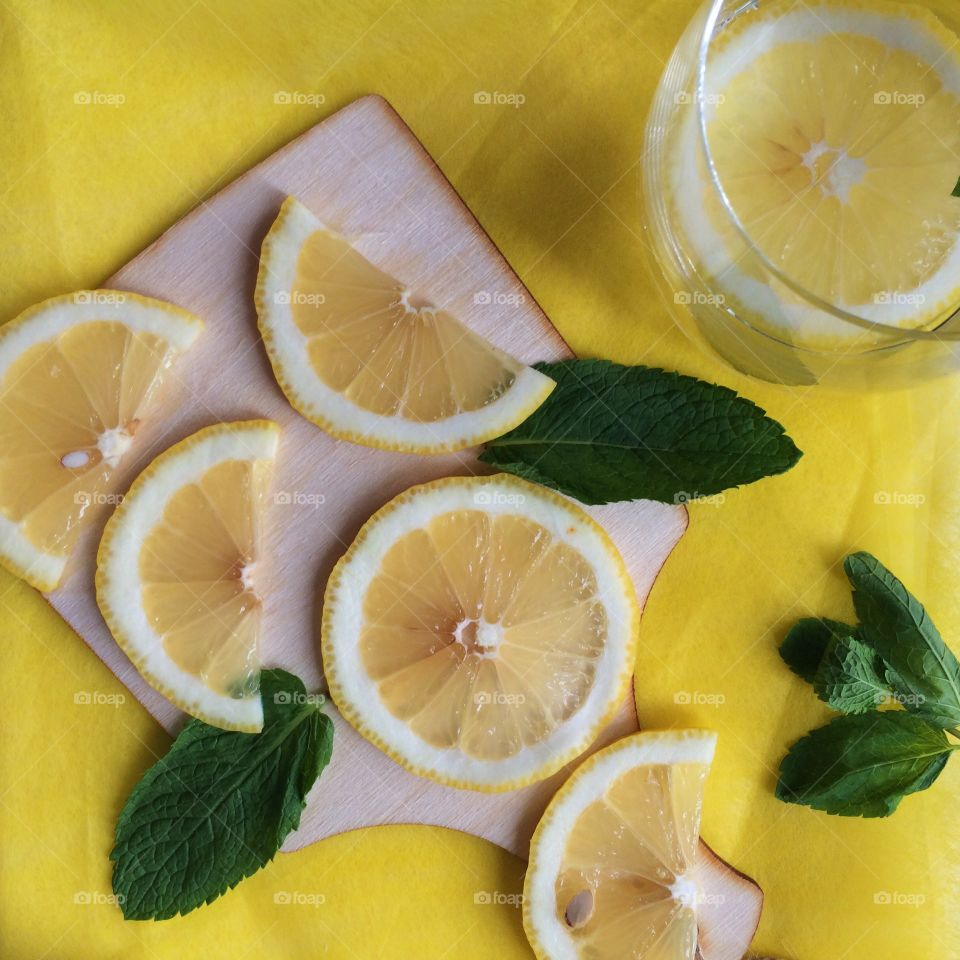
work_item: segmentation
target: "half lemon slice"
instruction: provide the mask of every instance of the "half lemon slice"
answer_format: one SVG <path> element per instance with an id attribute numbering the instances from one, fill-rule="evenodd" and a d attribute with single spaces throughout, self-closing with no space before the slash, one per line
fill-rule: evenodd
<path id="1" fill-rule="evenodd" d="M 505 475 L 450 479 L 415 486 L 386 505 L 366 523 L 329 578 L 324 601 L 322 641 L 325 674 L 333 698 L 346 719 L 366 737 L 413 772 L 458 787 L 489 791 L 511 789 L 546 777 L 586 749 L 622 703 L 633 670 L 639 618 L 635 593 L 620 555 L 604 531 L 574 503 L 543 488 Z"/>
<path id="2" fill-rule="evenodd" d="M 260 330 L 278 382 L 296 410 L 338 438 L 385 449 L 431 454 L 463 449 L 504 434 L 526 419 L 547 397 L 555 385 L 551 379 L 495 348 L 445 310 L 421 301 L 413 291 L 372 264 L 341 235 L 324 226 L 304 205 L 289 197 L 263 243 L 256 296 Z"/>
<path id="3" fill-rule="evenodd" d="M 134 440 L 138 427 L 151 413 L 150 406 L 168 368 L 202 331 L 200 319 L 167 303 L 121 291 L 95 290 L 54 297 L 27 310 L 0 331 L 0 563 L 39 589 L 49 591 L 58 585 L 80 531 L 93 506 L 111 501 L 113 473 Z"/>
<path id="4" fill-rule="evenodd" d="M 201 430 L 162 453 L 137 479 L 108 523 L 97 554 L 97 602 L 116 640 L 147 681 L 185 712 L 224 729 L 258 731 L 264 722 L 259 694 L 261 600 L 256 591 L 257 565 L 261 556 L 261 522 L 280 430 L 269 420 L 218 424 Z"/>
<path id="5" fill-rule="evenodd" d="M 534 834 L 524 888 L 523 915 L 526 934 L 540 960 L 695 960 L 738 960 L 746 953 L 760 917 L 756 886 L 724 864 L 698 841 L 703 788 L 714 755 L 716 734 L 703 730 L 646 732 L 622 739 L 587 759 L 554 796 Z"/>

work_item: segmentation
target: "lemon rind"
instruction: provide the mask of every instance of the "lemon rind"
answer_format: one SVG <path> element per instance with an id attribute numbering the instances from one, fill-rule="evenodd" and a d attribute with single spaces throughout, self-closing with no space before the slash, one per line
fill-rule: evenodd
<path id="1" fill-rule="evenodd" d="M 411 773 L 457 788 L 488 792 L 510 791 L 545 778 L 585 751 L 620 708 L 630 688 L 637 650 L 640 610 L 633 585 L 618 550 L 605 531 L 572 501 L 547 489 L 512 476 L 502 474 L 486 477 L 453 477 L 414 486 L 384 506 L 368 520 L 329 577 L 324 598 L 321 637 L 324 671 L 330 694 L 343 716 L 357 731 Z M 382 551 L 407 529 L 414 529 L 447 509 L 482 508 L 492 513 L 525 516 L 546 524 L 550 532 L 585 555 L 594 564 L 611 627 L 598 679 L 583 706 L 546 740 L 503 761 L 485 761 L 463 755 L 457 748 L 439 749 L 426 744 L 382 705 L 357 653 L 357 628 L 365 589 Z M 445 497 L 437 510 L 424 509 L 424 504 L 434 491 Z M 403 511 L 410 526 L 397 534 L 396 516 Z M 527 499 L 517 505 L 505 501 L 519 494 Z M 531 511 L 532 502 L 540 502 L 542 508 Z M 612 636 L 614 625 L 619 625 L 618 636 Z"/>
<path id="2" fill-rule="evenodd" d="M 556 385 L 552 379 L 529 366 L 523 366 L 509 389 L 495 401 L 478 410 L 457 414 L 444 420 L 422 423 L 395 416 L 385 416 L 363 409 L 324 384 L 310 365 L 306 339 L 293 321 L 288 298 L 293 287 L 297 260 L 307 237 L 319 230 L 333 232 L 293 196 L 287 198 L 263 243 L 255 295 L 259 329 L 278 384 L 292 406 L 300 414 L 340 440 L 398 452 L 441 454 L 475 446 L 504 434 L 523 422 L 544 402 Z"/>
<path id="3" fill-rule="evenodd" d="M 119 646 L 149 684 L 183 711 L 223 729 L 257 733 L 263 726 L 262 704 L 258 695 L 236 700 L 214 693 L 197 678 L 178 667 L 164 652 L 160 636 L 151 627 L 140 604 L 139 553 L 144 537 L 161 516 L 165 505 L 173 494 L 217 464 L 230 460 L 272 460 L 276 454 L 280 430 L 276 424 L 266 419 L 216 424 L 202 429 L 164 451 L 139 475 L 107 524 L 97 554 L 96 593 L 98 607 Z"/>
<path id="4" fill-rule="evenodd" d="M 179 354 L 189 348 L 204 327 L 200 318 L 172 304 L 126 291 L 98 289 L 78 291 L 50 298 L 29 307 L 14 319 L 0 327 L 0 385 L 12 364 L 29 348 L 53 339 L 76 325 L 97 321 L 115 321 L 133 330 L 150 333 L 170 344 Z M 51 592 L 60 584 L 69 556 L 40 550 L 22 533 L 21 525 L 0 514 L 0 565 L 42 592 Z"/>
<path id="5" fill-rule="evenodd" d="M 523 897 L 523 923 L 527 937 L 539 960 L 579 960 L 580 954 L 569 930 L 556 916 L 556 881 L 569 834 L 586 807 L 600 797 L 613 781 L 636 767 L 685 763 L 712 764 L 718 734 L 712 731 L 692 729 L 684 730 L 645 731 L 621 739 L 591 756 L 577 769 L 552 798 L 531 839 L 529 862 L 525 877 Z"/>

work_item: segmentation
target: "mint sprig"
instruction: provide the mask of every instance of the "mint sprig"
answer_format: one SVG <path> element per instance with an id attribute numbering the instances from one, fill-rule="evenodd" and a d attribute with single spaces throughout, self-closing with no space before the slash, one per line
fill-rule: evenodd
<path id="1" fill-rule="evenodd" d="M 869 553 L 855 553 L 846 558 L 844 568 L 854 589 L 853 600 L 866 638 L 886 663 L 890 679 L 900 693 L 907 708 L 944 728 L 960 725 L 960 665 L 921 604 L 888 569 Z"/>
<path id="2" fill-rule="evenodd" d="M 268 863 L 291 831 L 298 826 L 309 790 L 331 758 L 333 723 L 320 711 L 318 698 L 308 696 L 301 680 L 286 671 L 275 669 L 261 671 L 260 688 L 264 712 L 264 730 L 256 734 L 225 731 L 193 718 L 186 724 L 166 755 L 149 769 L 131 793 L 117 822 L 116 842 L 110 858 L 114 861 L 113 889 L 126 919 L 166 919 L 209 903 Z"/>
<path id="3" fill-rule="evenodd" d="M 789 470 L 802 455 L 779 423 L 768 417 L 758 406 L 729 389 L 680 374 L 641 366 L 625 366 L 602 360 L 571 360 L 535 365 L 558 384 L 546 401 L 520 426 L 489 443 L 479 459 L 500 469 L 558 490 L 590 505 L 643 498 L 679 504 Z"/>
<path id="4" fill-rule="evenodd" d="M 928 788 L 940 773 L 953 749 L 942 731 L 903 711 L 887 711 L 838 717 L 795 743 L 782 762 L 776 792 L 778 798 L 787 802 L 803 804 L 831 814 L 850 816 L 883 817 L 892 814 L 904 796 Z"/>
<path id="5" fill-rule="evenodd" d="M 960 718 L 960 668 L 924 609 L 902 583 L 873 556 L 862 551 L 846 557 L 844 567 L 853 588 L 854 605 L 861 622 L 855 626 L 824 618 L 803 619 L 790 630 L 779 651 L 792 670 L 812 684 L 817 695 L 844 715 L 798 740 L 781 763 L 776 793 L 779 799 L 838 815 L 872 817 L 890 816 L 904 796 L 928 788 L 943 769 L 951 752 L 960 747 L 947 739 L 944 728 L 957 735 L 955 717 Z M 907 709 L 879 710 L 879 706 L 893 703 Z"/>

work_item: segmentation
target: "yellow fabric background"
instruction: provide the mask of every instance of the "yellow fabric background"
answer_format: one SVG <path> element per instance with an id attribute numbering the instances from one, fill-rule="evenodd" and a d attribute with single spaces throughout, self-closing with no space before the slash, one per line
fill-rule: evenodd
<path id="1" fill-rule="evenodd" d="M 663 64 L 695 6 L 694 0 L 349 0 L 342 2 L 175 0 L 163 4 L 114 0 L 6 0 L 0 9 L 0 103 L 6 123 L 0 147 L 1 316 L 8 318 L 39 298 L 100 282 L 185 212 L 317 120 L 364 93 L 380 92 L 398 108 L 578 353 L 662 365 L 726 383 L 754 398 L 784 422 L 807 456 L 792 473 L 728 495 L 722 506 L 694 505 L 691 528 L 659 579 L 644 617 L 638 683 L 641 722 L 648 725 L 705 725 L 722 733 L 702 830 L 719 852 L 761 881 L 768 897 L 756 948 L 799 960 L 960 957 L 956 894 L 960 857 L 953 798 L 960 787 L 960 767 L 955 760 L 929 792 L 908 799 L 889 821 L 844 820 L 781 804 L 772 797 L 776 766 L 787 745 L 830 713 L 779 661 L 775 649 L 789 623 L 808 612 L 848 616 L 850 598 L 838 564 L 855 547 L 877 552 L 924 600 L 955 649 L 960 649 L 956 574 L 958 450 L 955 435 L 956 382 L 904 394 L 866 398 L 771 387 L 738 376 L 693 348 L 673 326 L 657 292 L 643 237 L 637 166 L 645 112 Z M 120 705 L 74 703 L 79 692 L 101 700 L 127 692 L 32 590 L 0 572 L 0 621 L 6 657 L 0 676 L 6 734 L 0 743 L 0 952 L 5 958 L 328 957 L 529 957 L 516 906 L 475 904 L 476 893 L 517 894 L 524 865 L 491 845 L 457 833 L 421 828 L 375 829 L 335 838 L 276 862 L 213 906 L 165 924 L 126 924 L 109 902 L 111 832 L 125 796 L 168 739 L 130 696 Z M 477 90 L 524 94 L 521 107 L 476 105 Z M 923 495 L 920 507 L 876 504 L 881 492 Z M 324 96 L 320 106 L 275 104 L 280 91 Z M 924 897 L 920 906 L 875 904 L 881 892 Z M 275 904 L 278 892 L 307 903 Z"/>

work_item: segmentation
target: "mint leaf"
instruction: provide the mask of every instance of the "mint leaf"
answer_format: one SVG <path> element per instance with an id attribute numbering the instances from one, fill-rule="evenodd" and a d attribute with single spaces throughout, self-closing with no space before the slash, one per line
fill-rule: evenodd
<path id="1" fill-rule="evenodd" d="M 810 683 L 813 683 L 822 660 L 831 641 L 836 637 L 844 637 L 854 634 L 856 627 L 826 618 L 803 618 L 791 628 L 780 647 L 780 655 L 794 673 Z"/>
<path id="2" fill-rule="evenodd" d="M 847 556 L 844 568 L 854 589 L 853 599 L 861 624 L 861 637 L 873 646 L 888 666 L 887 678 L 897 690 L 900 702 L 910 711 L 944 728 L 952 728 L 960 724 L 960 664 L 944 642 L 922 605 L 891 572 L 869 553 L 861 552 Z"/>
<path id="3" fill-rule="evenodd" d="M 891 815 L 905 795 L 928 788 L 940 773 L 953 749 L 942 732 L 920 718 L 902 711 L 883 711 L 854 716 L 840 716 L 825 726 L 813 731 L 793 745 L 781 764 L 776 794 L 782 801 L 806 805 L 828 813 L 848 816 L 881 817 Z"/>
<path id="4" fill-rule="evenodd" d="M 590 505 L 643 498 L 678 504 L 786 471 L 802 456 L 781 425 L 766 416 L 759 407 L 728 389 L 676 373 L 639 366 L 631 367 L 600 360 L 572 360 L 539 364 L 535 366 L 558 384 L 542 406 L 514 430 L 490 442 L 479 459 L 500 469 L 560 491 Z"/>
<path id="5" fill-rule="evenodd" d="M 813 681 L 814 689 L 818 696 L 836 710 L 850 714 L 860 714 L 875 709 L 887 700 L 892 692 L 885 678 L 885 665 L 872 647 L 853 636 L 834 636 L 825 650 Z"/>
<path id="6" fill-rule="evenodd" d="M 257 734 L 229 732 L 191 718 L 164 757 L 148 770 L 127 799 L 117 824 L 115 846 L 110 856 L 114 862 L 113 887 L 126 919 L 166 919 L 211 902 L 271 860 L 289 832 L 298 826 L 307 793 L 331 757 L 333 724 L 307 694 L 300 679 L 280 669 L 261 671 L 260 688 L 264 711 L 264 728 Z"/>
<path id="7" fill-rule="evenodd" d="M 960 197 L 960 178 L 958 181 L 952 193 L 952 197 Z"/>

